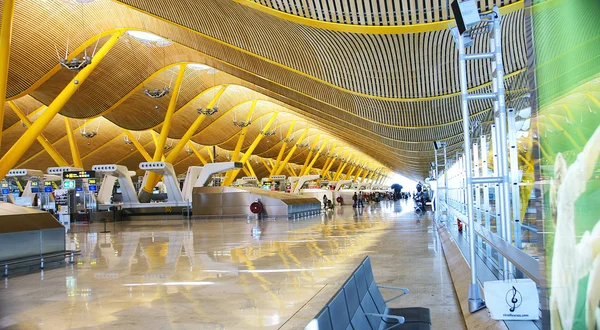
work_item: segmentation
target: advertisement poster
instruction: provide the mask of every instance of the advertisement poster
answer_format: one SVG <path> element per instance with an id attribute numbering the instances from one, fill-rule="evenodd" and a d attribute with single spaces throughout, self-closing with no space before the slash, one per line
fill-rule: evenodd
<path id="1" fill-rule="evenodd" d="M 543 207 L 543 230 L 539 231 L 543 243 L 544 269 L 548 291 L 547 309 L 550 329 L 600 329 L 600 236 L 600 18 L 600 0 L 536 0 L 531 8 L 535 49 L 535 76 L 538 107 L 537 118 L 537 130 L 539 145 L 539 181 L 542 185 Z"/>

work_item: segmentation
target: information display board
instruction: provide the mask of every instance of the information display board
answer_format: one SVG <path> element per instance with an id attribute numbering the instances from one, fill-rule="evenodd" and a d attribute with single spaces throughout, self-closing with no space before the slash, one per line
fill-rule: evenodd
<path id="1" fill-rule="evenodd" d="M 97 177 L 95 171 L 70 171 L 68 172 L 63 172 L 63 179 L 69 179 L 73 180 L 76 179 L 88 179 Z"/>
<path id="2" fill-rule="evenodd" d="M 32 181 L 31 184 L 31 192 L 33 193 L 37 193 L 41 192 L 39 190 L 39 183 L 36 181 Z"/>

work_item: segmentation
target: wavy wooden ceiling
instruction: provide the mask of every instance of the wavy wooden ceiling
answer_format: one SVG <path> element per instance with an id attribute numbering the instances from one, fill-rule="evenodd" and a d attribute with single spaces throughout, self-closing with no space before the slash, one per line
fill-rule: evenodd
<path id="1" fill-rule="evenodd" d="M 384 26 L 395 25 L 407 25 L 427 23 L 448 20 L 453 17 L 449 2 L 441 0 L 424 1 L 406 0 L 337 0 L 333 1 L 321 0 L 312 1 L 300 0 L 237 0 L 241 1 L 252 1 L 276 10 L 303 17 L 320 21 L 359 25 L 380 25 Z M 495 4 L 500 7 L 510 3 L 516 2 L 516 0 L 479 0 L 479 7 L 480 11 L 490 11 Z"/>
<path id="2" fill-rule="evenodd" d="M 177 64 L 184 62 L 204 63 L 217 69 L 218 74 L 208 74 L 206 70 L 187 69 L 178 104 L 178 110 L 170 137 L 179 138 L 197 114 L 196 108 L 208 102 L 216 92 L 215 85 L 230 84 L 220 101 L 218 116 L 206 119 L 201 128 L 211 127 L 193 140 L 201 144 L 223 144 L 238 131 L 231 123 L 232 114 L 225 111 L 245 102 L 237 111 L 244 117 L 250 100 L 257 99 L 272 102 L 335 138 L 376 159 L 391 169 L 412 176 L 425 175 L 432 159 L 431 141 L 447 139 L 451 151 L 459 149 L 462 140 L 455 47 L 450 33 L 446 30 L 423 33 L 391 35 L 372 35 L 335 32 L 297 24 L 276 18 L 228 0 L 177 0 L 166 3 L 157 0 L 95 1 L 86 5 L 66 0 L 19 0 L 16 5 L 7 94 L 25 110 L 32 111 L 41 103 L 48 104 L 72 78 L 72 72 L 57 68 L 56 48 L 63 54 L 68 40 L 70 53 L 88 41 L 87 53 L 91 53 L 99 36 L 118 27 L 148 31 L 173 41 L 172 46 L 152 47 L 129 36 L 123 36 L 60 114 L 73 118 L 85 118 L 102 115 L 111 122 L 128 129 L 141 130 L 160 127 L 169 98 L 153 100 L 143 95 L 143 88 L 165 87 L 179 68 Z M 509 103 L 526 87 L 524 27 L 522 10 L 503 16 L 504 60 L 509 77 L 506 81 Z M 471 65 L 470 87 L 484 91 L 490 88 L 487 61 Z M 470 106 L 472 117 L 485 122 L 492 102 L 479 101 Z M 403 13 L 407 0 L 387 2 L 395 6 L 379 24 L 389 24 Z M 361 8 L 348 11 L 342 7 L 346 23 L 356 21 L 369 25 L 367 16 L 360 18 Z M 259 0 L 262 4 L 281 10 L 295 1 Z M 8 110 L 4 128 L 13 125 L 17 118 Z M 347 5 L 353 2 L 320 1 L 321 8 L 329 8 L 322 3 Z M 325 15 L 308 10 L 310 19 L 325 19 Z M 423 20 L 410 18 L 402 24 L 416 24 Z M 4 152 L 10 140 L 4 139 L 0 154 Z M 487 43 L 475 41 L 482 49 Z M 99 48 L 107 37 L 98 40 Z M 258 108 L 257 115 L 267 110 Z M 487 7 L 493 3 L 482 1 Z M 380 2 L 371 0 L 371 6 Z"/>

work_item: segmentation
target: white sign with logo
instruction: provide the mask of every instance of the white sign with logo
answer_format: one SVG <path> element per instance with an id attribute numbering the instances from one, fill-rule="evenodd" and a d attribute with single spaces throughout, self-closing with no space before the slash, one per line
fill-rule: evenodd
<path id="1" fill-rule="evenodd" d="M 518 280 L 496 281 L 489 281 L 484 283 L 484 292 L 486 304 L 492 319 L 497 320 L 535 320 L 539 319 L 539 298 L 536 284 L 531 279 L 516 279 Z"/>

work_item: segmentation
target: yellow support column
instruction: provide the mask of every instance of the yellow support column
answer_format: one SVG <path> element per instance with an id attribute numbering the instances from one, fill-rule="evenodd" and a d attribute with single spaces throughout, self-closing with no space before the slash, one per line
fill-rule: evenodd
<path id="1" fill-rule="evenodd" d="M 68 118 L 64 117 L 65 126 L 70 149 L 74 166 L 75 167 L 79 168 L 84 169 L 80 154 L 76 143 L 71 124 Z"/>
<path id="2" fill-rule="evenodd" d="M 235 162 L 239 160 L 239 155 L 245 139 L 249 126 L 250 125 L 243 127 L 238 138 L 238 140 L 234 149 L 231 161 Z M 246 118 L 246 123 L 250 122 L 252 116 L 257 104 L 257 100 L 253 100 Z M 232 175 L 233 171 L 231 170 L 227 171 L 226 175 L 227 177 Z"/>
<path id="3" fill-rule="evenodd" d="M 352 178 L 351 177 L 351 176 L 358 167 L 356 166 L 358 165 L 352 165 L 351 167 L 344 177 L 346 179 Z"/>
<path id="4" fill-rule="evenodd" d="M 206 166 L 207 162 L 205 159 L 195 147 L 191 141 L 188 141 L 188 145 L 193 152 L 201 162 L 204 166 L 205 164 Z"/>
<path id="5" fill-rule="evenodd" d="M 353 179 L 350 179 L 355 182 L 360 182 L 357 180 L 361 177 L 360 176 L 364 170 L 364 168 L 359 168 L 359 170 L 355 175 Z M 347 176 L 350 177 L 350 175 Z"/>
<path id="6" fill-rule="evenodd" d="M 289 170 L 293 176 L 298 176 L 292 164 L 288 164 Z"/>
<path id="7" fill-rule="evenodd" d="M 10 51 L 12 28 L 15 0 L 4 0 L 2 15 L 2 24 L 0 28 L 0 147 L 2 140 L 2 131 L 4 116 L 4 104 L 6 97 Z"/>
<path id="8" fill-rule="evenodd" d="M 251 164 L 251 161 L 250 160 L 246 162 L 246 165 L 251 175 L 256 177 L 256 174 Z M 237 172 L 236 175 L 237 177 Z"/>
<path id="9" fill-rule="evenodd" d="M 310 161 L 313 154 L 313 150 L 318 142 L 320 138 L 320 134 L 317 134 L 312 144 L 312 145 L 309 146 L 309 152 L 301 169 L 299 172 L 299 175 L 302 176 Z"/>
<path id="10" fill-rule="evenodd" d="M 153 158 L 153 161 L 160 161 L 164 156 L 164 148 L 168 135 L 177 103 L 178 96 L 183 79 L 186 67 L 186 63 L 180 65 L 179 71 L 177 76 L 164 121 L 162 125 L 161 132 L 156 142 L 156 147 Z M 160 176 L 153 172 L 149 172 L 146 178 L 145 186 L 140 191 L 138 196 L 141 203 L 146 203 L 150 202 L 150 198 L 154 188 L 160 179 Z"/>
<path id="11" fill-rule="evenodd" d="M 335 162 L 335 158 L 333 155 L 335 150 L 331 149 L 333 150 L 330 157 L 330 161 L 328 165 L 324 168 L 325 176 L 329 178 L 329 179 L 333 179 L 333 176 L 330 175 L 329 172 L 331 168 Z"/>
<path id="12" fill-rule="evenodd" d="M 211 148 L 209 147 L 211 146 L 207 146 L 204 148 L 206 148 L 211 161 L 212 162 L 214 163 L 215 161 L 215 156 L 214 156 Z"/>
<path id="13" fill-rule="evenodd" d="M 265 168 L 266 168 L 269 173 L 272 173 L 272 169 L 268 164 L 264 158 L 260 157 L 259 158 L 259 159 L 262 163 Z"/>
<path id="14" fill-rule="evenodd" d="M 296 123 L 295 119 L 291 124 L 285 137 L 281 148 L 277 158 L 273 167 L 273 171 L 277 170 L 281 161 L 283 157 L 283 155 L 287 146 L 287 142 L 286 142 L 290 137 L 293 132 Z"/>
<path id="15" fill-rule="evenodd" d="M 190 126 L 184 135 L 170 152 L 167 156 L 165 162 L 171 163 L 176 160 L 179 154 L 198 129 L 206 117 L 207 116 L 201 113 Z M 228 86 L 224 84 L 219 90 L 216 94 L 206 106 L 208 108 L 213 108 L 214 105 L 225 91 Z M 179 70 L 184 70 L 183 68 Z"/>
<path id="16" fill-rule="evenodd" d="M 118 32 L 114 33 L 97 52 L 90 64 L 81 70 L 50 104 L 46 110 L 42 114 L 0 160 L 0 179 L 5 177 L 8 172 L 18 161 L 29 148 L 54 117 L 70 99 L 98 65 L 110 50 L 116 43 L 125 30 L 120 28 Z"/>
<path id="17" fill-rule="evenodd" d="M 243 156 L 239 162 L 246 163 L 264 136 L 261 131 L 257 136 L 253 142 Z M 225 181 L 223 185 L 225 186 L 229 186 L 240 171 L 239 169 L 233 171 L 232 176 L 228 177 Z M 266 132 L 273 123 L 278 115 L 278 112 L 275 112 L 270 119 L 266 124 L 262 130 Z"/>
<path id="18" fill-rule="evenodd" d="M 52 158 L 58 166 L 69 166 L 69 163 L 63 158 L 46 138 L 42 133 L 37 137 L 37 141 L 42 145 L 44 149 Z M 32 125 L 31 121 L 22 112 L 12 101 L 7 101 L 8 104 L 15 113 L 24 124 L 28 127 Z M 43 106 L 39 108 L 46 108 Z"/>
<path id="19" fill-rule="evenodd" d="M 128 137 L 129 139 L 147 162 L 149 162 L 153 160 L 145 149 L 133 135 L 129 130 L 124 130 L 124 132 Z"/>
<path id="20" fill-rule="evenodd" d="M 293 155 L 295 151 L 297 148 L 297 144 L 303 143 L 302 142 L 309 130 L 309 128 L 306 128 L 299 138 L 297 143 L 295 144 L 294 145 L 288 153 L 283 161 L 275 172 L 275 175 L 280 175 L 283 170 L 284 170 L 290 159 Z"/>
<path id="21" fill-rule="evenodd" d="M 339 179 L 339 178 L 343 170 L 349 162 L 352 157 L 352 155 L 351 155 L 344 161 L 340 161 L 340 164 L 338 165 L 338 169 L 335 174 L 334 177 L 334 181 L 340 180 Z M 346 155 L 348 155 L 347 152 Z"/>
<path id="22" fill-rule="evenodd" d="M 326 161 L 321 170 L 321 177 L 323 178 L 327 178 L 328 176 L 326 170 L 333 158 L 332 156 L 336 149 L 337 143 L 338 142 L 335 142 L 328 155 Z"/>
<path id="23" fill-rule="evenodd" d="M 361 178 L 360 177 L 360 182 L 364 182 L 366 178 L 370 173 L 370 170 L 368 169 L 366 169 L 363 174 Z"/>
<path id="24" fill-rule="evenodd" d="M 329 142 L 330 139 L 327 139 L 321 146 L 314 156 L 314 157 L 308 165 L 303 174 L 300 175 L 306 175 L 310 174 L 310 169 L 311 171 L 312 167 L 321 154 L 324 149 Z"/>

